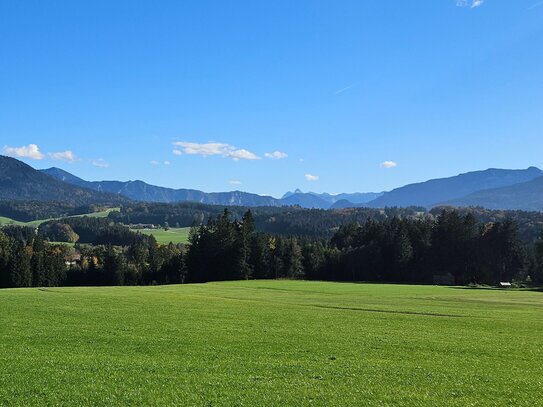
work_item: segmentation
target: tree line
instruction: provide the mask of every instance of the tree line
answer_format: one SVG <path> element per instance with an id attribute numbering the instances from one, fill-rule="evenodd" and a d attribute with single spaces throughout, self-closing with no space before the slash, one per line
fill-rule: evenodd
<path id="1" fill-rule="evenodd" d="M 496 284 L 501 281 L 516 281 L 534 285 L 543 283 L 543 244 L 541 238 L 533 244 L 527 244 L 520 239 L 517 225 L 509 218 L 499 222 L 479 222 L 473 214 L 444 210 L 433 218 L 371 218 L 342 226 L 328 239 L 276 235 L 259 231 L 252 211 L 247 211 L 238 219 L 226 208 L 220 216 L 212 217 L 204 224 L 192 227 L 188 245 L 159 245 L 152 236 L 145 236 L 104 219 L 90 218 L 75 218 L 67 220 L 60 229 L 56 222 L 42 225 L 37 233 L 31 228 L 8 227 L 0 230 L 0 287 L 37 287 L 63 285 L 139 285 L 185 283 L 246 279 L 302 279 L 344 281 L 377 281 L 433 284 L 437 280 L 457 284 Z M 76 234 L 82 240 L 93 244 L 77 244 L 75 251 L 68 246 L 49 244 L 45 239 L 56 233 Z"/>

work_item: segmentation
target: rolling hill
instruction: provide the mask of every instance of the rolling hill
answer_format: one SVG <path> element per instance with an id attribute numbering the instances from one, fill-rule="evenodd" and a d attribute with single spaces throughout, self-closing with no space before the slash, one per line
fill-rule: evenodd
<path id="1" fill-rule="evenodd" d="M 404 207 L 413 206 L 432 207 L 447 202 L 452 202 L 477 192 L 528 182 L 543 175 L 543 171 L 535 167 L 530 167 L 524 170 L 490 169 L 482 171 L 470 172 L 447 178 L 435 179 L 421 183 L 411 184 L 395 189 L 368 203 L 367 206 L 376 208 L 397 206 Z M 518 199 L 513 196 L 510 200 Z"/>
<path id="2" fill-rule="evenodd" d="M 536 211 L 543 211 L 543 177 L 539 177 L 527 182 L 504 187 L 479 191 L 461 198 L 445 202 L 446 205 L 461 207 L 470 206 L 480 206 L 488 209 Z"/>

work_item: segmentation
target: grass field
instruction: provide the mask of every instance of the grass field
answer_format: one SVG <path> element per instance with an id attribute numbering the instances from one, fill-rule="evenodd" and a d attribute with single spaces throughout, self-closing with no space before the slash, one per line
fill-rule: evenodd
<path id="1" fill-rule="evenodd" d="M 251 281 L 163 287 L 67 288 L 0 290 L 0 405 L 178 405 L 201 406 L 358 406 L 364 405 L 465 406 L 542 405 L 543 367 L 543 292 L 486 290 L 419 286 L 372 285 L 289 281 Z"/>
<path id="2" fill-rule="evenodd" d="M 6 225 L 12 225 L 33 227 L 37 227 L 43 223 L 52 220 L 61 219 L 63 218 L 54 218 L 38 220 L 27 222 L 22 222 L 9 218 L 0 216 L 0 227 Z M 119 208 L 111 208 L 103 211 L 86 214 L 70 216 L 68 217 L 81 217 L 85 216 L 94 217 L 101 217 L 105 218 L 113 211 L 119 211 Z"/>
<path id="3" fill-rule="evenodd" d="M 159 244 L 169 244 L 170 242 L 176 244 L 187 243 L 190 230 L 190 227 L 186 227 L 184 228 L 171 228 L 167 231 L 163 229 L 138 229 L 139 232 L 149 235 L 153 235 Z"/>

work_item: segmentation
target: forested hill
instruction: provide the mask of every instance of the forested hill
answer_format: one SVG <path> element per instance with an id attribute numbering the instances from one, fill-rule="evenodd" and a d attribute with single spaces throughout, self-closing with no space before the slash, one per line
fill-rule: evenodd
<path id="1" fill-rule="evenodd" d="M 449 201 L 453 202 L 478 191 L 509 186 L 530 181 L 543 175 L 543 171 L 534 166 L 524 170 L 491 169 L 480 171 L 471 172 L 452 177 L 431 180 L 421 183 L 411 184 L 395 189 L 372 201 L 365 206 L 377 207 L 396 206 L 421 206 L 429 208 Z M 487 207 L 493 203 L 485 200 L 479 200 L 478 204 Z M 508 205 L 499 209 L 516 209 Z M 511 195 L 510 200 L 517 202 L 516 197 Z"/>
<path id="2" fill-rule="evenodd" d="M 208 193 L 202 191 L 189 189 L 175 189 L 151 185 L 139 180 L 133 181 L 86 181 L 67 172 L 58 168 L 52 168 L 42 170 L 43 173 L 69 184 L 75 185 L 97 191 L 115 194 L 137 201 L 167 203 L 181 202 L 185 201 L 198 202 L 208 204 L 229 206 L 234 205 L 249 206 L 253 207 L 262 206 L 279 206 L 283 204 L 280 201 L 272 197 L 237 191 L 228 192 Z"/>
<path id="3" fill-rule="evenodd" d="M 539 177 L 528 182 L 522 183 L 500 188 L 479 191 L 459 199 L 448 202 L 450 206 L 482 206 L 492 209 L 501 209 L 505 208 L 518 210 L 533 211 L 543 211 L 543 177 Z"/>
<path id="4" fill-rule="evenodd" d="M 58 180 L 32 168 L 28 165 L 18 160 L 4 156 L 0 156 L 0 200 L 21 201 L 60 201 L 67 205 L 81 205 L 102 204 L 117 205 L 124 202 L 128 202 L 128 199 L 116 195 L 103 193 L 75 186 Z"/>
<path id="5" fill-rule="evenodd" d="M 444 209 L 450 211 L 451 207 L 437 207 L 428 212 L 423 208 L 416 207 L 400 208 L 394 207 L 382 209 L 366 208 L 351 208 L 330 210 L 307 209 L 296 207 L 260 207 L 251 209 L 258 231 L 279 235 L 304 237 L 313 239 L 318 238 L 330 238 L 341 226 L 354 223 L 363 224 L 369 219 L 381 222 L 392 218 L 405 219 L 436 219 Z M 206 224 L 210 220 L 224 212 L 224 206 L 214 206 L 187 202 L 174 204 L 146 203 L 133 203 L 123 206 L 120 211 L 110 213 L 109 218 L 116 223 L 129 224 L 150 224 L 163 226 L 167 224 L 171 227 L 186 227 L 194 225 Z M 520 238 L 525 242 L 532 243 L 540 236 L 543 230 L 543 213 L 538 212 L 490 210 L 482 208 L 459 208 L 455 210 L 463 215 L 472 214 L 479 223 L 490 224 L 510 219 L 518 225 Z M 228 207 L 233 219 L 240 219 L 249 207 Z"/>

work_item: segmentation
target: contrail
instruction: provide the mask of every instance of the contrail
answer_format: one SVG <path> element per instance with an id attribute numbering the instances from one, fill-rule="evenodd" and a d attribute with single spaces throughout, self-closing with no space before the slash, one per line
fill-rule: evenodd
<path id="1" fill-rule="evenodd" d="M 356 85 L 350 85 L 348 86 L 343 88 L 336 91 L 335 94 L 337 95 L 342 93 L 350 89 Z"/>

